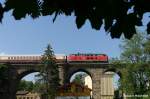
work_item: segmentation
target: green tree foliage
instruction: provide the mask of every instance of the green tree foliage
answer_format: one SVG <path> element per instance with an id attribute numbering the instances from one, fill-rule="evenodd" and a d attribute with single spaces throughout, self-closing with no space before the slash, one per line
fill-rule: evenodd
<path id="1" fill-rule="evenodd" d="M 148 39 L 144 44 L 144 51 L 145 55 L 147 58 L 146 62 L 147 60 L 150 64 L 150 38 L 148 38 Z"/>
<path id="2" fill-rule="evenodd" d="M 46 89 L 45 84 L 38 81 L 37 80 L 34 84 L 34 91 L 36 92 L 43 93 L 45 90 Z"/>
<path id="3" fill-rule="evenodd" d="M 18 86 L 17 90 L 21 90 L 22 91 L 23 90 L 28 91 L 32 92 L 30 91 L 34 91 L 34 83 L 31 81 L 21 80 Z"/>
<path id="4" fill-rule="evenodd" d="M 138 34 L 133 36 L 133 38 L 129 40 L 125 39 L 123 39 L 122 43 L 123 44 L 119 46 L 122 48 L 121 59 L 124 61 L 131 63 L 136 63 L 143 62 L 147 59 L 144 59 L 148 57 L 145 56 L 144 50 L 144 46 L 143 46 L 146 41 L 146 40 L 143 35 L 144 35 L 144 33 L 142 34 L 138 33 Z"/>
<path id="5" fill-rule="evenodd" d="M 1 91 L 5 89 L 8 83 L 8 65 L 6 64 L 0 64 L 0 88 L 1 86 L 0 91 Z"/>
<path id="6" fill-rule="evenodd" d="M 73 80 L 72 82 L 83 86 L 85 85 L 85 79 L 84 78 L 86 77 L 85 74 L 77 74 Z"/>
<path id="7" fill-rule="evenodd" d="M 44 53 L 42 57 L 43 68 L 42 66 L 39 76 L 38 74 L 39 79 L 38 81 L 42 83 L 44 88 L 43 87 L 44 91 L 43 89 L 43 94 L 46 94 L 48 97 L 48 99 L 55 99 L 56 92 L 60 84 L 59 83 L 60 79 L 59 78 L 59 74 L 58 65 L 56 63 L 56 59 L 53 51 L 50 45 L 48 45 L 47 48 Z"/>
<path id="8" fill-rule="evenodd" d="M 9 82 L 9 65 L 7 64 L 0 64 L 0 92 L 6 91 L 7 89 L 7 87 L 9 83 L 8 80 Z"/>
<path id="9" fill-rule="evenodd" d="M 8 70 L 8 66 L 5 64 L 0 64 L 0 80 L 4 80 L 8 79 L 7 70 Z"/>
<path id="10" fill-rule="evenodd" d="M 43 93 L 43 92 L 45 89 L 46 88 L 44 84 L 37 81 L 34 83 L 31 81 L 21 80 L 17 88 L 17 91 L 23 91 L 36 92 Z"/>
<path id="11" fill-rule="evenodd" d="M 124 90 L 126 94 L 139 95 L 145 95 L 149 94 L 150 96 L 150 85 L 149 87 L 150 83 L 149 81 L 150 79 L 150 66 L 147 64 L 143 64 L 140 63 L 136 64 L 131 64 L 126 67 L 126 69 L 124 69 L 122 73 L 123 73 L 123 76 L 121 81 L 122 87 Z"/>
<path id="12" fill-rule="evenodd" d="M 53 21 L 55 21 L 56 17 L 59 15 L 64 15 L 69 16 L 74 15 L 76 19 L 76 22 L 77 28 L 81 28 L 85 23 L 86 19 L 87 20 L 91 23 L 91 27 L 97 30 L 99 30 L 103 23 L 106 31 L 110 32 L 112 34 L 110 34 L 112 38 L 119 38 L 123 33 L 126 38 L 130 38 L 136 33 L 135 28 L 135 26 L 141 26 L 142 24 L 141 19 L 142 21 L 143 14 L 147 12 L 150 12 L 150 5 L 149 7 L 150 1 L 148 0 L 5 0 L 3 6 L 1 3 L 0 6 L 0 19 L 2 22 L 3 15 L 8 11 L 12 10 L 12 14 L 16 20 L 21 20 L 19 19 L 24 18 L 28 15 L 32 17 L 33 18 L 37 18 L 40 16 L 55 15 Z M 150 21 L 147 25 L 147 32 L 150 33 Z M 129 10 L 133 9 L 134 10 L 130 11 Z"/>
<path id="13" fill-rule="evenodd" d="M 114 98 L 112 99 L 122 99 L 121 96 L 121 95 L 118 89 L 114 91 Z"/>
<path id="14" fill-rule="evenodd" d="M 126 94 L 135 95 L 139 95 L 150 94 L 150 67 L 149 62 L 150 56 L 148 54 L 150 51 L 149 47 L 150 41 L 145 38 L 144 35 L 140 34 L 136 34 L 131 40 L 124 40 L 122 45 L 121 46 L 121 47 L 123 50 L 121 57 L 123 64 L 127 65 L 123 68 L 122 69 L 121 74 L 122 72 L 121 85 L 121 86 L 123 90 Z"/>

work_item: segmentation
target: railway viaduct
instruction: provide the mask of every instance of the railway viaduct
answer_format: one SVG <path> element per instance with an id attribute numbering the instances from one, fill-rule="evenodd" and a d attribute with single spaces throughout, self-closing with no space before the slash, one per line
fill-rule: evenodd
<path id="1" fill-rule="evenodd" d="M 92 82 L 92 95 L 93 99 L 113 99 L 114 91 L 113 85 L 112 82 L 113 82 L 112 78 L 113 74 L 110 72 L 104 72 L 107 71 L 109 68 L 110 63 L 93 63 L 95 62 L 87 63 L 80 62 L 72 63 L 67 63 L 63 55 L 56 55 L 57 63 L 59 66 L 59 74 L 61 81 L 60 83 L 63 84 L 67 83 L 70 81 L 70 77 L 75 73 L 79 71 L 81 71 L 85 72 L 91 76 Z M 39 55 L 8 55 L 3 56 L 0 56 L 0 63 L 5 64 L 7 64 L 9 68 L 8 75 L 8 81 L 4 83 L 0 82 L 0 99 L 16 99 L 16 89 L 18 84 L 23 77 L 31 73 L 39 71 L 41 66 L 42 66 L 41 61 L 41 56 Z"/>

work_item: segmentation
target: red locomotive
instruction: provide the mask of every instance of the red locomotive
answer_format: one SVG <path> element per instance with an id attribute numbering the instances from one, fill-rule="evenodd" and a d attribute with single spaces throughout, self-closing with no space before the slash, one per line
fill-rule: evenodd
<path id="1" fill-rule="evenodd" d="M 71 54 L 68 56 L 67 57 L 67 61 L 70 62 L 108 62 L 108 56 L 105 54 L 83 54 L 77 53 L 79 54 Z"/>

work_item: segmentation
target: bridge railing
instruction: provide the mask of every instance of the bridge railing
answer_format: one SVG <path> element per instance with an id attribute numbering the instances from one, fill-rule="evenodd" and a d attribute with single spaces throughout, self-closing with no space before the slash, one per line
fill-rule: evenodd
<path id="1" fill-rule="evenodd" d="M 40 55 L 3 55 L 5 56 L 0 56 L 0 62 L 40 62 L 42 58 L 42 56 Z M 65 60 L 65 55 L 56 55 L 56 59 L 59 61 L 60 60 Z"/>

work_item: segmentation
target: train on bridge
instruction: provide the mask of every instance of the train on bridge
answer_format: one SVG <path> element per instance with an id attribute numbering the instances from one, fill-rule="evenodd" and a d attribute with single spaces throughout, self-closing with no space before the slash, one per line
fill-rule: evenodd
<path id="1" fill-rule="evenodd" d="M 67 56 L 66 57 L 67 62 L 108 62 L 108 56 L 105 54 L 84 54 L 80 53 L 82 54 L 79 53 L 77 54 L 71 54 Z"/>
<path id="2" fill-rule="evenodd" d="M 78 53 L 76 54 L 71 54 L 67 55 L 61 54 L 57 54 L 55 55 L 57 60 L 61 60 L 69 63 L 72 62 L 108 62 L 108 56 L 105 54 L 90 54 L 86 53 L 88 54 Z M 20 61 L 25 62 L 40 61 L 41 61 L 42 57 L 41 55 L 2 55 L 4 56 L 0 56 L 0 62 L 5 61 L 5 62 L 9 61 L 7 62 L 14 61 L 18 62 Z"/>

